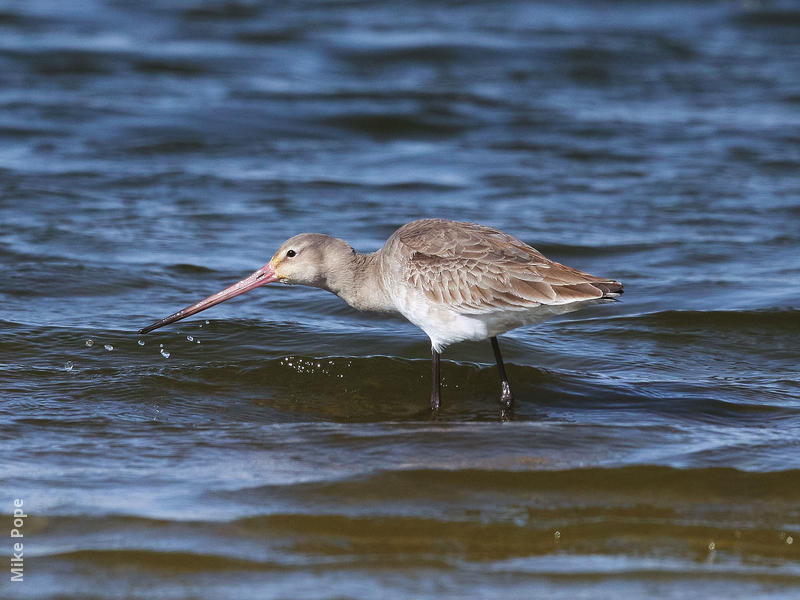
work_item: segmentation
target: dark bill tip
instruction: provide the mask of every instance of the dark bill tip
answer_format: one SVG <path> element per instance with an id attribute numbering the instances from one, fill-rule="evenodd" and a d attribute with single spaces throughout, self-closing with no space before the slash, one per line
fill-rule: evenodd
<path id="1" fill-rule="evenodd" d="M 197 313 L 243 293 L 271 282 L 277 280 L 277 276 L 267 264 L 265 266 L 233 285 L 209 297 L 138 330 L 138 334 L 144 334 Z"/>

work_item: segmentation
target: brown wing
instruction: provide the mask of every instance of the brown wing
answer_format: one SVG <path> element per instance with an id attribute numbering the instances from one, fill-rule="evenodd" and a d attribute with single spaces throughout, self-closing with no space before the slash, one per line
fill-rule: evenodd
<path id="1" fill-rule="evenodd" d="M 622 285 L 615 281 L 599 278 L 555 262 L 548 259 L 535 249 L 506 233 L 481 225 L 434 219 L 427 219 L 410 223 L 399 229 L 393 236 L 401 244 L 404 257 L 406 279 L 425 293 L 428 298 L 461 313 L 486 313 L 498 310 L 518 309 L 523 310 L 542 305 L 560 305 L 576 302 L 614 297 L 622 292 Z"/>

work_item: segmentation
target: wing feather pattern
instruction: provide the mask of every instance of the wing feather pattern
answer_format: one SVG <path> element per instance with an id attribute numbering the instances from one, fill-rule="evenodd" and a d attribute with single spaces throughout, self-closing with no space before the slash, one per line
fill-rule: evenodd
<path id="1" fill-rule="evenodd" d="M 483 314 L 503 310 L 525 310 L 542 305 L 558 305 L 616 297 L 624 290 L 618 281 L 596 277 L 548 259 L 537 250 L 508 234 L 482 225 L 434 219 L 425 219 L 407 224 L 393 234 L 394 242 L 403 259 L 404 277 L 433 301 L 445 305 L 453 311 L 464 314 Z"/>

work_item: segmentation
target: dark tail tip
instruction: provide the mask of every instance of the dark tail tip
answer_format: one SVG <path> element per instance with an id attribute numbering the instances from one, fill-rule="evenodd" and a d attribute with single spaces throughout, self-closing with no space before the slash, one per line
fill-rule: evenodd
<path id="1" fill-rule="evenodd" d="M 624 287 L 622 283 L 612 280 L 607 280 L 605 281 L 593 282 L 593 285 L 600 289 L 603 293 L 603 298 L 613 298 L 624 293 Z"/>

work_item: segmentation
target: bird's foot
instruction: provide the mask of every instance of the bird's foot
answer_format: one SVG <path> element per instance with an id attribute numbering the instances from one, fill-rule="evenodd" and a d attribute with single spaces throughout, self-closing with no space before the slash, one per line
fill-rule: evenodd
<path id="1" fill-rule="evenodd" d="M 509 421 L 514 419 L 514 397 L 507 381 L 502 381 L 502 393 L 500 401 L 501 409 L 501 421 Z"/>
<path id="2" fill-rule="evenodd" d="M 502 385 L 501 403 L 507 407 L 511 407 L 514 402 L 514 397 L 509 385 L 507 381 L 503 381 L 501 385 Z"/>

